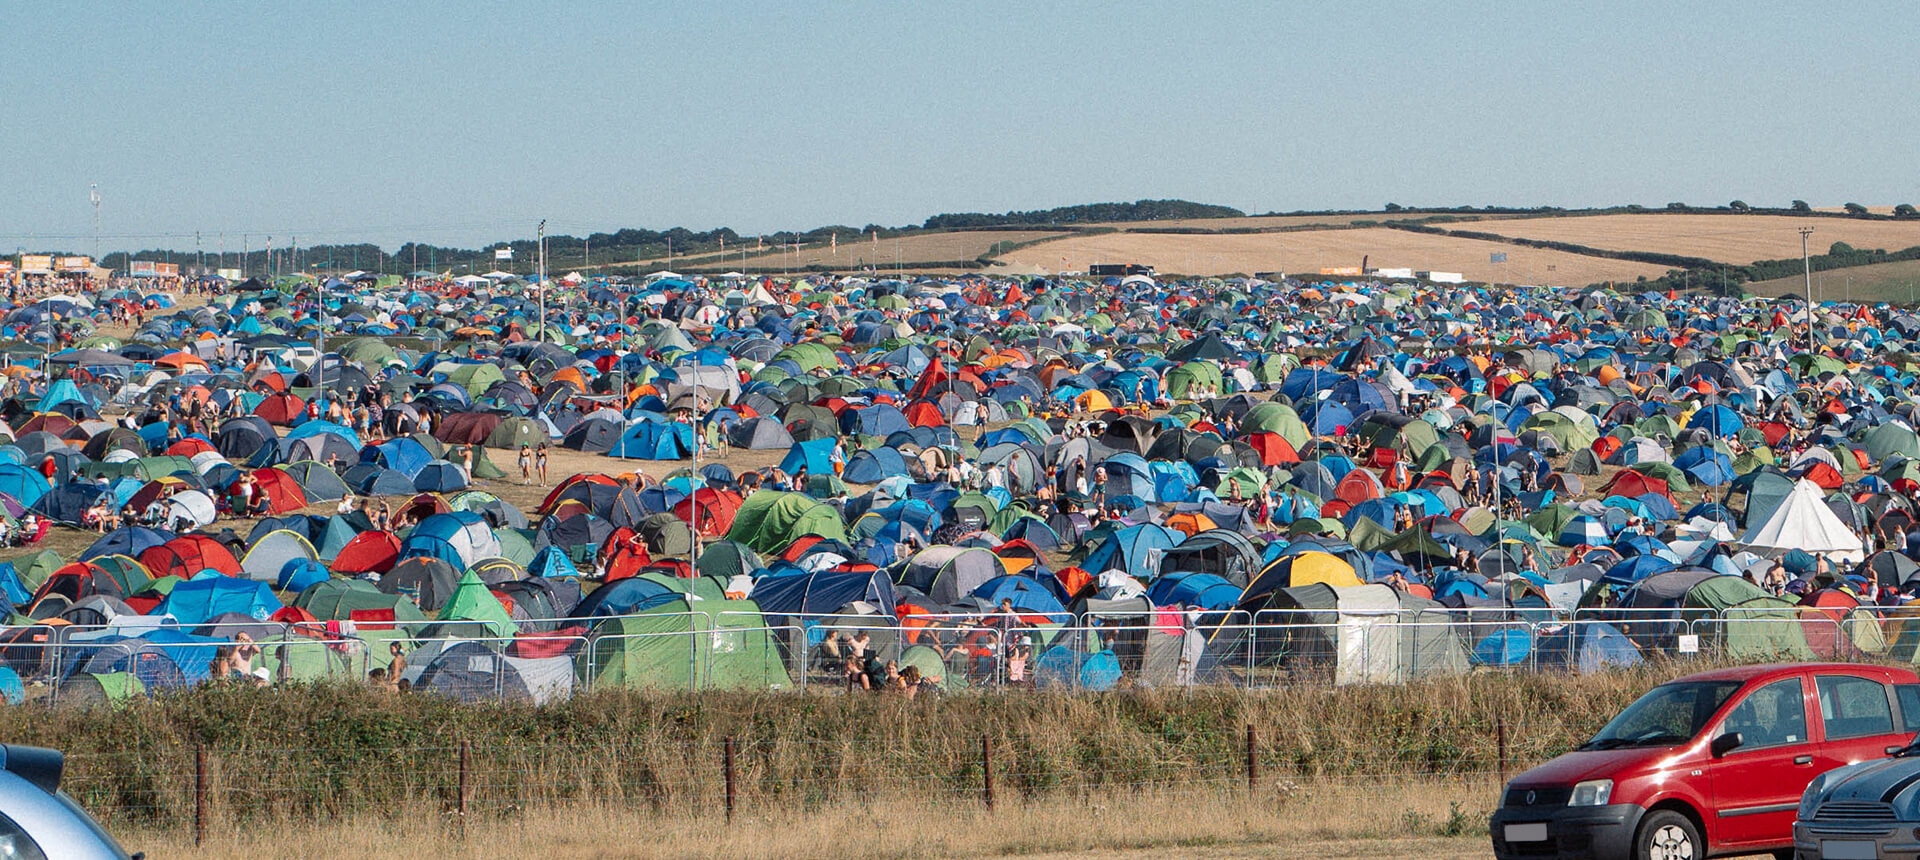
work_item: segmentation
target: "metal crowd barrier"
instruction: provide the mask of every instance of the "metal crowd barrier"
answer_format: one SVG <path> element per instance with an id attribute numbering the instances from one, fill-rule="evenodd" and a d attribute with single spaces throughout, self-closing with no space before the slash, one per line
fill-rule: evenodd
<path id="1" fill-rule="evenodd" d="M 1563 613 L 1543 608 L 1480 607 L 1468 612 L 1384 605 L 1377 608 L 1183 611 L 1094 610 L 1077 617 L 1062 613 L 964 614 L 764 613 L 719 609 L 521 622 L 509 637 L 488 623 L 468 621 L 361 622 L 352 636 L 327 623 L 244 622 L 182 626 L 135 616 L 102 625 L 28 626 L 0 629 L 0 663 L 15 673 L 34 699 L 97 699 L 103 690 L 81 676 L 126 673 L 151 693 L 201 683 L 217 649 L 246 633 L 263 652 L 254 662 L 272 670 L 272 681 L 361 678 L 390 663 L 389 646 L 399 642 L 415 687 L 476 699 L 548 698 L 609 687 L 707 688 L 736 685 L 792 688 L 845 686 L 874 663 L 918 666 L 929 678 L 937 670 L 947 686 L 1095 688 L 1216 684 L 1253 688 L 1306 684 L 1394 683 L 1468 671 L 1581 672 L 1651 655 L 1737 659 L 1908 660 L 1920 655 L 1920 608 L 1861 606 L 1662 609 L 1592 608 Z M 851 671 L 851 644 L 864 632 L 867 647 Z"/>

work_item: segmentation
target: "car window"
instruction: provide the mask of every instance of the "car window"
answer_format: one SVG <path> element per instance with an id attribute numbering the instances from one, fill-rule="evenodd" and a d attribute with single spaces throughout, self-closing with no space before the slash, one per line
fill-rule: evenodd
<path id="1" fill-rule="evenodd" d="M 1775 682 L 1755 690 L 1733 709 L 1723 726 L 1723 732 L 1739 732 L 1742 736 L 1741 749 L 1802 743 L 1809 739 L 1801 680 L 1795 678 Z"/>
<path id="2" fill-rule="evenodd" d="M 1698 733 L 1721 707 L 1743 684 L 1737 681 L 1704 681 L 1700 682 L 1678 682 L 1661 685 L 1650 690 L 1603 727 L 1583 748 L 1596 749 L 1636 745 L 1671 744 L 1689 739 Z"/>
<path id="3" fill-rule="evenodd" d="M 1896 684 L 1895 689 L 1901 712 L 1904 732 L 1920 732 L 1920 684 Z"/>
<path id="4" fill-rule="evenodd" d="M 1819 676 L 1816 682 L 1826 735 L 1829 740 L 1895 733 L 1887 686 L 1871 679 L 1849 676 Z"/>

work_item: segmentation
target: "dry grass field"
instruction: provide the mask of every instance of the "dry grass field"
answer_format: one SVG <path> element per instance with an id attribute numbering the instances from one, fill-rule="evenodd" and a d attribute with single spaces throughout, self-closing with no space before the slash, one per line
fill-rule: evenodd
<path id="1" fill-rule="evenodd" d="M 1439 226 L 1511 237 L 1566 242 L 1600 249 L 1668 253 L 1743 265 L 1757 260 L 1797 258 L 1802 251 L 1798 229 L 1807 225 L 1815 229 L 1808 245 L 1814 253 L 1824 253 L 1833 242 L 1844 241 L 1856 247 L 1895 250 L 1920 245 L 1920 221 L 1871 221 L 1774 215 L 1646 213 L 1519 219 L 1488 223 Z"/>
<path id="2" fill-rule="evenodd" d="M 1324 266 L 1359 266 L 1366 255 L 1369 266 L 1463 273 L 1470 280 L 1579 286 L 1607 280 L 1631 281 L 1639 276 L 1656 277 L 1666 272 L 1662 266 L 1519 247 L 1502 243 L 1408 232 L 1384 228 L 1351 229 L 1259 234 L 1154 234 L 1124 233 L 1072 236 L 1020 249 L 1001 257 L 1002 262 L 1020 270 L 1085 270 L 1089 264 L 1131 262 L 1154 266 L 1160 272 L 1205 275 L 1278 271 L 1316 273 Z M 1496 266 L 1488 261 L 1492 253 L 1508 253 L 1508 262 Z"/>
<path id="3" fill-rule="evenodd" d="M 125 847 L 155 856 L 242 860 L 260 857 L 355 857 L 364 860 L 417 860 L 519 856 L 551 858 L 806 858 L 1043 857 L 1059 860 L 1114 858 L 1169 860 L 1223 860 L 1227 858 L 1482 858 L 1490 855 L 1484 824 L 1499 786 L 1484 778 L 1269 785 L 1251 800 L 1239 786 L 1171 792 L 1128 792 L 1032 800 L 1005 796 L 996 812 L 969 801 L 876 797 L 814 809 L 745 809 L 728 825 L 718 805 L 657 809 L 629 806 L 540 809 L 472 817 L 462 837 L 458 819 L 434 806 L 330 823 L 293 823 L 214 830 L 197 851 L 184 827 L 123 833 Z"/>
<path id="4" fill-rule="evenodd" d="M 1898 261 L 1813 273 L 1813 296 L 1820 301 L 1892 302 L 1910 304 L 1920 300 L 1920 261 Z M 1800 295 L 1806 291 L 1805 276 L 1795 275 L 1783 278 L 1746 283 L 1743 288 L 1750 294 L 1773 297 L 1789 293 Z"/>
<path id="5" fill-rule="evenodd" d="M 1275 229 L 1317 226 L 1344 227 L 1356 221 L 1377 221 L 1412 220 L 1427 217 L 1433 213 L 1404 211 L 1392 213 L 1375 212 L 1328 214 L 1253 216 L 1237 218 L 1209 218 L 1138 222 L 1110 222 L 1091 224 L 1084 226 L 1112 228 L 1123 231 L 1150 231 L 1169 228 L 1214 231 L 1254 229 Z"/>
<path id="6" fill-rule="evenodd" d="M 940 232 L 880 239 L 877 246 L 871 238 L 858 234 L 841 235 L 837 249 L 830 244 L 801 246 L 796 254 L 790 248 L 730 249 L 724 255 L 709 253 L 674 257 L 671 267 L 707 270 L 781 269 L 789 267 L 801 272 L 811 265 L 849 272 L 867 264 L 877 264 L 883 269 L 900 263 L 917 271 L 926 271 L 916 263 L 940 263 L 972 260 L 986 253 L 997 242 L 1022 242 L 1062 235 L 1059 231 L 1005 230 Z M 669 266 L 665 257 L 646 260 L 596 264 L 595 269 L 617 266 Z"/>

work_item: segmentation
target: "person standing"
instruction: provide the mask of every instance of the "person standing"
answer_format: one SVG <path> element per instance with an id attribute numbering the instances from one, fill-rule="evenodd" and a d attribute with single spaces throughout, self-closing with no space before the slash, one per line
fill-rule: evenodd
<path id="1" fill-rule="evenodd" d="M 548 445 L 542 441 L 535 453 L 535 468 L 541 483 L 544 487 L 548 482 Z"/>

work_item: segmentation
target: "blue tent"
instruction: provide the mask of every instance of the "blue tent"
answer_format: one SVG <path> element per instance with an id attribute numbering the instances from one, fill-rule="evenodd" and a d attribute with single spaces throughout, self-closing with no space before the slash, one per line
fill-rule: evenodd
<path id="1" fill-rule="evenodd" d="M 299 593 L 314 585 L 328 580 L 330 576 L 328 568 L 321 562 L 296 556 L 283 565 L 277 576 L 277 588 L 283 592 Z"/>
<path id="2" fill-rule="evenodd" d="M 1143 580 L 1153 577 L 1157 572 L 1149 568 L 1149 556 L 1153 550 L 1166 550 L 1176 546 L 1186 538 L 1183 533 L 1155 524 L 1148 523 L 1124 528 L 1114 532 L 1088 554 L 1080 567 L 1096 575 L 1107 570 L 1119 570 Z"/>
<path id="3" fill-rule="evenodd" d="M 461 532 L 476 525 L 486 528 L 484 517 L 464 510 L 431 515 L 418 523 L 408 534 L 402 545 L 399 557 L 404 559 L 422 556 L 438 558 L 451 564 L 456 572 L 464 571 L 473 559 L 466 559 L 455 545 L 456 536 Z"/>
<path id="4" fill-rule="evenodd" d="M 991 578 L 974 589 L 971 596 L 996 606 L 1003 600 L 1008 600 L 1015 609 L 1025 613 L 1046 615 L 1050 620 L 1063 623 L 1070 620 L 1071 615 L 1051 590 L 1032 576 L 1013 574 Z"/>
<path id="5" fill-rule="evenodd" d="M 1722 405 L 1713 405 L 1699 409 L 1686 424 L 1689 429 L 1704 429 L 1716 436 L 1724 438 L 1734 437 L 1746 426 L 1743 421 L 1733 409 Z"/>
<path id="6" fill-rule="evenodd" d="M 147 549 L 163 544 L 174 537 L 173 533 L 140 526 L 124 526 L 105 533 L 80 554 L 79 561 L 87 561 L 105 555 L 121 555 L 136 558 Z"/>
<path id="7" fill-rule="evenodd" d="M 35 412 L 52 412 L 56 406 L 69 402 L 79 402 L 90 406 L 96 406 L 86 398 L 72 381 L 67 379 L 61 379 L 54 382 L 34 408 Z"/>
<path id="8" fill-rule="evenodd" d="M 829 571 L 762 576 L 755 581 L 751 598 L 764 615 L 783 615 L 796 614 L 813 615 L 833 613 L 857 601 L 870 603 L 890 620 L 894 614 L 893 583 L 882 569 L 866 571 Z"/>
<path id="9" fill-rule="evenodd" d="M 1496 631 L 1480 639 L 1471 650 L 1471 658 L 1476 664 L 1492 666 L 1511 666 L 1524 663 L 1532 650 L 1532 637 L 1526 627 L 1513 627 Z"/>
<path id="10" fill-rule="evenodd" d="M 609 456 L 634 459 L 667 460 L 687 459 L 692 456 L 695 441 L 692 426 L 681 422 L 649 420 L 642 419 L 631 424 L 608 452 Z"/>
<path id="11" fill-rule="evenodd" d="M 831 454 L 838 443 L 837 438 L 828 437 L 794 444 L 780 464 L 781 471 L 791 474 L 797 474 L 802 468 L 809 474 L 832 474 Z"/>
<path id="12" fill-rule="evenodd" d="M 573 617 L 588 618 L 634 614 L 683 599 L 684 595 L 656 581 L 643 577 L 626 577 L 604 585 L 591 592 L 570 612 Z"/>
<path id="13" fill-rule="evenodd" d="M 30 507 L 51 490 L 51 484 L 40 472 L 15 463 L 0 463 L 0 492 L 12 497 L 22 505 Z"/>
<path id="14" fill-rule="evenodd" d="M 901 411 L 891 404 L 880 404 L 858 409 L 847 409 L 840 417 L 840 426 L 843 433 L 883 437 L 908 429 L 912 426 Z"/>
<path id="15" fill-rule="evenodd" d="M 425 465 L 413 479 L 415 489 L 422 492 L 451 492 L 464 489 L 469 485 L 465 473 L 458 467 L 449 462 L 436 460 Z"/>
<path id="16" fill-rule="evenodd" d="M 201 625 L 222 614 L 237 613 L 264 620 L 283 607 L 266 583 L 226 576 L 212 571 L 203 571 L 187 581 L 177 584 L 158 608 L 159 613 L 174 616 L 184 627 Z"/>
<path id="17" fill-rule="evenodd" d="M 1160 607 L 1179 605 L 1196 606 L 1209 610 L 1222 611 L 1233 609 L 1239 600 L 1242 590 L 1223 577 L 1214 574 L 1190 572 L 1177 572 L 1156 579 L 1149 585 L 1147 595 L 1154 605 Z"/>
<path id="18" fill-rule="evenodd" d="M 842 478 L 849 483 L 872 484 L 893 476 L 904 476 L 908 474 L 905 460 L 896 449 L 889 448 L 857 451 L 848 459 Z"/>
<path id="19" fill-rule="evenodd" d="M 1736 477 L 1731 459 L 1724 453 L 1706 446 L 1701 446 L 1687 450 L 1674 459 L 1673 465 L 1687 474 L 1692 482 L 1709 486 L 1723 486 L 1730 483 Z"/>
<path id="20" fill-rule="evenodd" d="M 433 459 L 431 454 L 420 442 L 408 437 L 402 437 L 364 448 L 361 453 L 361 463 L 374 463 L 402 474 L 411 482 Z"/>
<path id="21" fill-rule="evenodd" d="M 1035 662 L 1034 677 L 1036 685 L 1043 687 L 1063 686 L 1098 691 L 1108 690 L 1115 686 L 1123 676 L 1118 661 L 1112 650 L 1083 654 L 1056 645 L 1042 653 Z"/>
<path id="22" fill-rule="evenodd" d="M 362 442 L 354 431 L 342 425 L 324 420 L 307 421 L 287 432 L 282 438 L 289 440 L 296 440 L 324 434 L 331 434 L 344 438 L 352 448 L 358 449 L 362 448 Z M 415 447 L 420 443 L 414 442 Z M 144 428 L 142 432 L 144 438 Z"/>
<path id="23" fill-rule="evenodd" d="M 551 545 L 542 548 L 535 553 L 532 560 L 526 567 L 529 577 L 546 578 L 579 577 L 579 571 L 564 551 L 557 547 Z"/>

